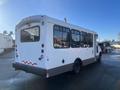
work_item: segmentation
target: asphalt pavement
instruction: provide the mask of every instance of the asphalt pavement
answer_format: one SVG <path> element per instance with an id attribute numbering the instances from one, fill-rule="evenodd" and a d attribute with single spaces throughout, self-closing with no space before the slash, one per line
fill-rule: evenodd
<path id="1" fill-rule="evenodd" d="M 103 54 L 101 63 L 95 63 L 82 68 L 81 72 L 77 75 L 75 75 L 70 72 L 69 72 L 59 75 L 46 79 L 43 78 L 39 76 L 21 71 L 15 71 L 12 67 L 12 62 L 14 62 L 14 57 L 12 57 L 0 58 L 0 90 L 120 90 L 120 50 L 115 50 L 111 53 L 107 54 Z M 9 53 L 9 56 L 15 55 L 14 54 L 14 52 L 11 52 L 11 55 Z"/>

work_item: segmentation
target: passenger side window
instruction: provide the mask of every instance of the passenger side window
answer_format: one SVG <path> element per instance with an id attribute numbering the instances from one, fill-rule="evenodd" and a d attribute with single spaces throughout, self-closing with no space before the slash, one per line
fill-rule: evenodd
<path id="1" fill-rule="evenodd" d="M 62 46 L 62 41 L 61 43 L 62 39 L 62 32 L 59 27 L 55 26 L 54 27 L 54 32 L 53 36 L 54 40 L 54 47 L 57 48 L 61 48 Z"/>
<path id="2" fill-rule="evenodd" d="M 87 33 L 86 32 L 82 32 L 81 35 L 81 47 L 87 47 Z"/>
<path id="3" fill-rule="evenodd" d="M 53 30 L 53 40 L 54 48 L 69 48 L 70 46 L 70 29 L 62 26 L 56 25 L 54 25 Z"/>
<path id="4" fill-rule="evenodd" d="M 63 34 L 62 38 L 63 48 L 67 48 L 70 47 L 70 29 L 66 28 L 63 28 L 63 30 L 62 34 Z"/>
<path id="5" fill-rule="evenodd" d="M 85 32 L 82 32 L 81 39 L 81 47 L 93 47 L 93 34 Z"/>
<path id="6" fill-rule="evenodd" d="M 80 43 L 81 39 L 80 38 L 81 34 L 80 31 L 72 29 L 71 32 L 71 47 L 73 48 L 80 47 Z"/>
<path id="7" fill-rule="evenodd" d="M 88 32 L 87 39 L 88 37 L 87 43 L 88 41 L 88 47 L 93 47 L 93 34 L 89 33 Z"/>

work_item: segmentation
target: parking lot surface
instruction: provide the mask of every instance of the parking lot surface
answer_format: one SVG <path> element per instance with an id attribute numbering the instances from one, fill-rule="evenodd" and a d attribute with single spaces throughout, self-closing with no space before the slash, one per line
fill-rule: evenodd
<path id="1" fill-rule="evenodd" d="M 1 70 L 0 77 L 0 90 L 120 90 L 120 50 L 115 50 L 111 53 L 107 54 L 103 54 L 101 63 L 95 63 L 84 67 L 78 75 L 75 75 L 70 72 L 69 72 L 59 75 L 46 79 L 44 79 L 39 76 L 28 73 L 21 71 L 15 71 L 12 67 L 12 62 L 14 62 L 14 57 L 12 57 L 0 58 L 0 72 Z M 11 53 L 12 56 L 15 53 Z"/>

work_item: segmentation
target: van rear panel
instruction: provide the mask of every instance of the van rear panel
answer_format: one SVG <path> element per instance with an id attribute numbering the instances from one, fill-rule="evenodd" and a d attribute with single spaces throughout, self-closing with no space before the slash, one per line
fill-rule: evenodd
<path id="1" fill-rule="evenodd" d="M 13 67 L 17 68 L 15 69 L 19 69 L 29 72 L 34 73 L 38 72 L 38 75 L 39 73 L 38 71 L 40 70 L 42 73 L 45 72 L 45 63 L 43 59 L 44 53 L 40 52 L 45 49 L 42 46 L 43 41 L 42 39 L 42 35 L 41 37 L 42 30 L 40 26 L 40 23 L 31 23 L 28 25 L 23 25 L 21 28 L 17 29 L 16 30 L 16 48 L 15 63 L 14 62 Z"/>

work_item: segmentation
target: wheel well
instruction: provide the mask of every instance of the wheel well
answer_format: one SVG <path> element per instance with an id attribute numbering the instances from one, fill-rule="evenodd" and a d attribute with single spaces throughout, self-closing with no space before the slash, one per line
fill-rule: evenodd
<path id="1" fill-rule="evenodd" d="M 76 58 L 74 62 L 77 61 L 79 61 L 81 66 L 82 66 L 82 60 L 80 58 Z"/>

